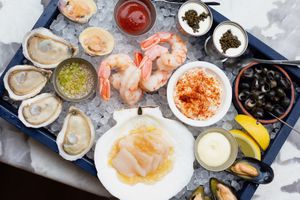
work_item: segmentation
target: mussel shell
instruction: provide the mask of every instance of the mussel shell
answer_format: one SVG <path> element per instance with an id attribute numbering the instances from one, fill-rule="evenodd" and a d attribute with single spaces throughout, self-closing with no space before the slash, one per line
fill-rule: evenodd
<path id="1" fill-rule="evenodd" d="M 246 101 L 244 100 L 248 99 L 249 95 L 250 97 L 250 92 L 247 90 L 242 90 L 240 94 L 239 92 L 239 96 L 238 96 L 240 101 Z"/>
<path id="2" fill-rule="evenodd" d="M 264 109 L 267 111 L 272 112 L 274 108 L 274 105 L 272 103 L 268 102 L 264 105 Z"/>
<path id="3" fill-rule="evenodd" d="M 271 70 L 270 69 L 267 73 L 267 76 L 268 80 L 274 80 L 275 79 L 274 75 L 275 77 L 275 71 Z"/>
<path id="4" fill-rule="evenodd" d="M 269 78 L 267 82 L 269 82 L 270 87 L 273 88 L 277 87 L 277 85 L 278 85 L 276 80 L 271 80 Z"/>
<path id="5" fill-rule="evenodd" d="M 241 82 L 240 84 L 240 88 L 243 89 L 250 89 L 250 84 L 246 82 Z"/>
<path id="6" fill-rule="evenodd" d="M 244 105 L 246 108 L 246 109 L 250 110 L 254 108 L 256 105 L 256 101 L 258 100 L 254 99 L 256 98 L 250 97 L 248 99 L 247 98 L 244 104 Z"/>
<path id="7" fill-rule="evenodd" d="M 270 90 L 270 91 L 266 93 L 266 96 L 270 99 L 272 99 L 274 96 L 275 98 L 276 92 L 275 90 Z"/>
<path id="8" fill-rule="evenodd" d="M 260 66 L 256 66 L 254 69 L 255 72 L 258 73 L 262 73 L 262 67 Z"/>
<path id="9" fill-rule="evenodd" d="M 271 90 L 271 86 L 267 83 L 263 84 L 261 87 L 261 91 L 264 93 L 269 92 Z"/>
<path id="10" fill-rule="evenodd" d="M 189 200 L 193 200 L 200 195 L 202 200 L 204 200 L 205 196 L 204 188 L 201 184 L 200 186 L 196 188 L 189 199 Z"/>
<path id="11" fill-rule="evenodd" d="M 254 91 L 255 90 L 260 88 L 260 84 L 259 79 L 255 78 L 252 83 L 251 87 Z"/>
<path id="12" fill-rule="evenodd" d="M 236 161 L 228 170 L 231 173 L 248 181 L 251 182 L 259 184 L 266 184 L 272 182 L 274 175 L 273 169 L 268 165 L 256 159 L 248 157 L 246 157 Z M 242 162 L 245 162 L 253 167 L 257 170 L 259 175 L 254 177 L 255 176 L 247 176 L 238 174 L 230 169 L 238 163 Z"/>
<path id="13" fill-rule="evenodd" d="M 281 80 L 280 78 L 278 82 L 281 87 L 285 90 L 286 90 L 290 89 L 291 85 L 290 81 L 286 78 L 281 78 Z"/>
<path id="14" fill-rule="evenodd" d="M 220 184 L 221 184 L 226 187 L 231 191 L 231 194 L 236 198 L 234 199 L 238 199 L 235 191 L 232 187 L 219 180 L 215 178 L 211 178 L 210 181 L 210 189 L 212 194 L 213 200 L 221 200 L 223 199 L 219 198 L 218 193 L 217 194 L 218 189 L 217 185 Z"/>
<path id="15" fill-rule="evenodd" d="M 262 69 L 262 74 L 266 75 L 268 73 L 269 69 L 265 67 Z"/>

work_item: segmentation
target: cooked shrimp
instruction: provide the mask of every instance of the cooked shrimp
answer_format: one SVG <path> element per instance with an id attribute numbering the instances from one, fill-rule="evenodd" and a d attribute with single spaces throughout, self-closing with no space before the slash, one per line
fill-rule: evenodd
<path id="1" fill-rule="evenodd" d="M 142 69 L 142 78 L 140 84 L 143 90 L 152 92 L 158 89 L 166 84 L 170 76 L 175 69 L 180 66 L 185 62 L 187 54 L 187 49 L 186 45 L 183 41 L 180 36 L 171 33 L 159 32 L 145 40 L 141 43 L 141 47 L 145 52 L 145 56 L 138 67 Z M 169 43 L 171 47 L 171 52 L 167 51 L 164 47 L 157 45 L 160 43 Z M 157 68 L 151 75 L 152 69 L 152 63 L 156 58 L 156 64 Z"/>
<path id="2" fill-rule="evenodd" d="M 133 61 L 128 55 L 124 54 L 114 54 L 116 55 L 111 55 L 104 60 L 101 64 L 98 72 L 98 76 L 100 85 L 100 96 L 105 100 L 110 100 L 110 81 L 109 79 L 111 74 L 111 70 L 115 69 L 118 73 L 113 74 L 111 80 L 113 87 L 118 90 L 123 100 L 129 105 L 133 105 L 140 99 L 142 95 L 142 91 L 139 87 L 139 83 L 141 75 L 141 70 L 135 65 Z"/>

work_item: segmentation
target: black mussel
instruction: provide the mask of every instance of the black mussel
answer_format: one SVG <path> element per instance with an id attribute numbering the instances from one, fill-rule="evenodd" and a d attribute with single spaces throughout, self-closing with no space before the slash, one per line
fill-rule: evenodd
<path id="1" fill-rule="evenodd" d="M 196 188 L 189 199 L 190 200 L 204 200 L 205 196 L 204 188 L 201 184 L 200 186 Z"/>
<path id="2" fill-rule="evenodd" d="M 262 78 L 262 76 L 260 74 L 256 73 L 253 75 L 253 78 L 255 78 L 259 80 L 263 79 Z"/>
<path id="3" fill-rule="evenodd" d="M 276 80 L 280 80 L 282 77 L 281 73 L 277 71 L 275 71 L 274 78 Z"/>
<path id="4" fill-rule="evenodd" d="M 286 108 L 290 105 L 291 101 L 288 97 L 284 97 L 281 101 L 281 105 L 285 108 Z"/>
<path id="5" fill-rule="evenodd" d="M 269 84 L 267 83 L 263 84 L 261 87 L 261 91 L 264 93 L 269 92 L 271 88 Z"/>
<path id="6" fill-rule="evenodd" d="M 251 112 L 253 116 L 257 119 L 262 119 L 264 116 L 264 109 L 263 109 L 259 107 L 254 107 Z"/>
<path id="7" fill-rule="evenodd" d="M 273 114 L 278 117 L 282 116 L 284 114 L 285 110 L 282 106 L 278 105 L 275 105 L 273 110 L 272 113 Z"/>
<path id="8" fill-rule="evenodd" d="M 283 88 L 277 87 L 276 90 L 276 96 L 281 97 L 285 97 L 286 95 L 286 94 Z"/>
<path id="9" fill-rule="evenodd" d="M 272 182 L 274 175 L 273 169 L 268 165 L 256 159 L 248 157 L 246 157 L 236 161 L 228 170 L 231 173 L 248 181 L 255 183 L 262 184 L 266 184 Z"/>
<path id="10" fill-rule="evenodd" d="M 286 78 L 282 78 L 278 81 L 280 86 L 285 90 L 291 89 L 290 88 L 291 84 L 289 80 Z"/>
<path id="11" fill-rule="evenodd" d="M 240 88 L 243 89 L 250 89 L 250 84 L 246 82 L 241 82 L 240 84 Z"/>
<path id="12" fill-rule="evenodd" d="M 252 90 L 251 92 L 251 96 L 254 98 L 258 99 L 261 94 L 262 94 L 261 91 L 257 90 Z"/>
<path id="13" fill-rule="evenodd" d="M 210 181 L 210 188 L 213 198 L 213 200 L 224 200 L 228 199 L 232 200 L 236 200 L 238 199 L 235 191 L 232 187 L 219 180 L 215 178 L 211 178 Z"/>
<path id="14" fill-rule="evenodd" d="M 270 85 L 270 88 L 274 88 L 277 87 L 277 81 L 276 80 L 272 80 L 268 79 L 266 82 Z"/>
<path id="15" fill-rule="evenodd" d="M 253 109 L 256 105 L 256 102 L 257 100 L 251 96 L 250 98 L 249 96 L 248 100 L 247 98 L 244 104 L 246 109 L 249 110 Z"/>
<path id="16" fill-rule="evenodd" d="M 251 93 L 247 90 L 242 90 L 238 97 L 239 97 L 240 102 L 241 101 L 245 101 L 247 98 L 248 100 L 248 98 L 250 94 Z"/>
<path id="17" fill-rule="evenodd" d="M 247 79 L 249 79 L 253 78 L 254 74 L 254 70 L 251 68 L 249 68 L 245 70 L 242 76 Z"/>
<path id="18" fill-rule="evenodd" d="M 260 93 L 257 97 L 258 100 L 261 100 L 265 98 L 265 94 L 264 93 Z"/>
<path id="19" fill-rule="evenodd" d="M 254 68 L 254 71 L 257 73 L 261 73 L 262 71 L 262 67 L 260 66 L 258 66 Z"/>
<path id="20" fill-rule="evenodd" d="M 272 99 L 276 94 L 275 90 L 270 90 L 270 91 L 266 93 L 266 95 L 271 101 Z"/>
<path id="21" fill-rule="evenodd" d="M 255 89 L 259 89 L 260 88 L 260 84 L 258 79 L 256 77 L 252 82 L 251 88 L 255 90 Z"/>
<path id="22" fill-rule="evenodd" d="M 269 81 L 270 80 L 274 80 L 275 79 L 274 75 L 275 77 L 275 72 L 273 70 L 269 70 L 266 75 Z"/>
<path id="23" fill-rule="evenodd" d="M 274 108 L 274 105 L 272 103 L 268 102 L 264 105 L 264 109 L 267 111 L 272 112 Z"/>

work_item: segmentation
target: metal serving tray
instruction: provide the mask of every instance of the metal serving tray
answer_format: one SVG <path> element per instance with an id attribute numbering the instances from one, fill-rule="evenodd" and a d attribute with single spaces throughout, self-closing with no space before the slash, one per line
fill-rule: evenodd
<path id="1" fill-rule="evenodd" d="M 17 113 L 17 108 L 6 101 L 2 98 L 6 92 L 4 87 L 3 80 L 4 74 L 12 67 L 24 63 L 26 60 L 22 53 L 22 48 L 21 46 L 0 78 L 0 116 L 15 126 L 27 135 L 33 138 L 48 147 L 53 151 L 58 153 L 58 149 L 55 140 L 56 138 L 54 134 L 44 128 L 34 129 L 25 127 L 18 118 Z M 289 127 L 283 125 L 271 143 L 263 158 L 263 162 L 271 165 L 281 148 L 291 131 Z M 249 46 L 255 57 L 269 59 L 287 59 L 252 35 L 248 33 L 249 39 Z M 57 6 L 58 0 L 52 0 L 44 11 L 42 15 L 36 23 L 34 28 L 43 27 L 49 28 L 50 25 L 59 13 Z M 257 184 L 246 182 L 238 193 L 240 200 L 250 200 L 258 186 Z M 296 95 L 297 97 L 293 108 L 289 115 L 285 120 L 291 125 L 294 126 L 300 115 L 300 95 Z M 85 157 L 74 162 L 77 165 L 94 176 L 97 175 L 93 160 Z M 298 83 L 300 82 L 300 69 L 289 67 L 284 67 L 294 81 Z M 211 9 L 214 17 L 214 27 L 221 22 L 228 19 L 213 9 Z"/>

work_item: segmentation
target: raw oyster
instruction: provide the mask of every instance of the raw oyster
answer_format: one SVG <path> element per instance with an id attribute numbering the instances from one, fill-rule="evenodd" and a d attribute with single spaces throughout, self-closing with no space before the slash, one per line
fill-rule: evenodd
<path id="1" fill-rule="evenodd" d="M 32 32 L 27 33 L 22 44 L 24 56 L 29 60 L 36 66 L 43 68 L 54 68 L 62 61 L 68 58 L 72 57 L 76 55 L 78 51 L 78 47 L 70 43 L 62 38 L 55 35 L 49 30 L 45 28 L 40 28 L 30 31 Z"/>
<path id="2" fill-rule="evenodd" d="M 50 70 L 46 70 L 34 67 L 35 66 L 25 65 L 17 65 L 8 70 L 4 77 L 4 85 L 11 99 L 18 101 L 30 98 L 38 94 L 44 87 L 50 78 L 50 77 L 52 73 Z"/>
<path id="3" fill-rule="evenodd" d="M 238 200 L 238 198 L 236 196 L 234 189 L 217 179 L 215 178 L 211 178 L 210 181 L 210 187 L 212 195 L 214 200 Z"/>
<path id="4" fill-rule="evenodd" d="M 23 101 L 20 106 L 18 112 L 18 116 L 25 126 L 29 127 L 36 128 L 44 127 L 50 124 L 56 120 L 60 114 L 62 110 L 62 102 L 60 98 L 53 94 L 47 93 L 43 93 L 33 98 Z"/>
<path id="5" fill-rule="evenodd" d="M 95 132 L 94 127 L 89 117 L 85 115 L 82 111 L 72 106 L 71 106 L 69 110 L 68 114 L 64 121 L 62 129 L 58 135 L 56 142 L 59 150 L 59 154 L 65 159 L 71 161 L 76 160 L 84 156 L 91 148 L 93 144 Z"/>
<path id="6" fill-rule="evenodd" d="M 97 10 L 97 6 L 94 0 L 60 0 L 58 4 L 58 7 L 61 13 L 65 16 L 71 20 L 75 22 L 81 23 L 85 23 L 89 21 L 93 14 L 95 14 Z"/>
<path id="7" fill-rule="evenodd" d="M 95 27 L 88 27 L 90 28 L 86 28 L 81 34 L 80 33 L 79 40 L 82 46 L 86 53 L 92 56 L 100 56 L 110 54 L 114 47 L 114 39 L 112 35 L 107 31 L 101 28 Z"/>
<path id="8" fill-rule="evenodd" d="M 274 177 L 274 173 L 271 167 L 268 165 L 260 161 L 253 158 L 246 157 L 236 161 L 228 170 L 229 172 L 246 180 L 254 183 L 263 184 L 271 183 Z"/>

